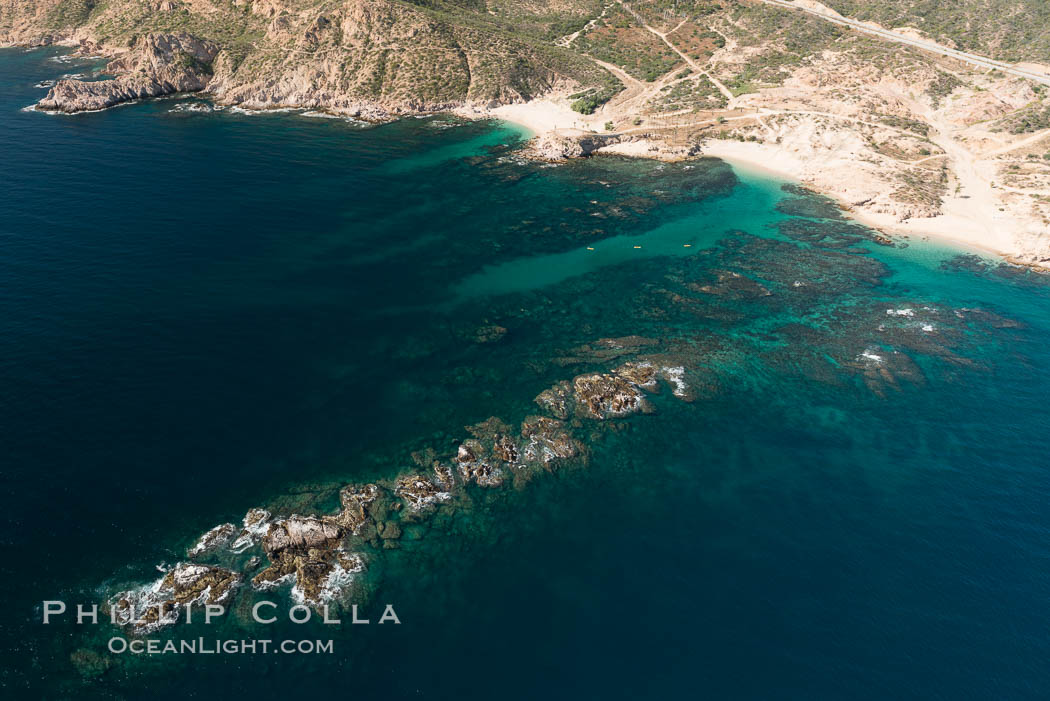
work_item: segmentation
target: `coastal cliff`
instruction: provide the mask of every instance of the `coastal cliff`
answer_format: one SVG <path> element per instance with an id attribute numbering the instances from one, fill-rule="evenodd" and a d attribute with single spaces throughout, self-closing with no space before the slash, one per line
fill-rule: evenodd
<path id="1" fill-rule="evenodd" d="M 212 64 L 220 48 L 212 42 L 200 40 L 186 33 L 169 35 L 150 34 L 138 40 L 132 50 L 120 58 L 110 62 L 106 69 L 107 73 L 120 74 L 117 78 L 109 80 L 89 81 L 67 79 L 58 81 L 38 104 L 39 109 L 72 112 L 97 110 L 136 99 L 204 90 L 212 76 Z"/>
<path id="2" fill-rule="evenodd" d="M 39 107 L 69 112 L 99 109 L 129 100 L 205 89 L 216 102 L 258 109 L 281 107 L 314 108 L 373 119 L 473 106 L 481 109 L 528 100 L 561 88 L 572 90 L 615 83 L 615 79 L 603 68 L 570 51 L 536 38 L 567 13 L 525 13 L 530 24 L 525 32 L 521 26 L 469 4 L 438 9 L 390 0 L 343 0 L 335 2 L 312 0 L 126 0 L 100 4 L 89 0 L 48 0 L 41 4 L 24 0 L 0 0 L 0 44 L 74 46 L 80 53 L 113 57 L 107 71 L 117 77 L 107 82 L 62 81 Z M 584 16 L 585 7 L 568 13 Z"/>
<path id="3" fill-rule="evenodd" d="M 696 0 L 670 8 L 658 0 L 205 0 L 0 0 L 0 44 L 71 46 L 80 54 L 111 57 L 108 81 L 59 80 L 37 107 L 64 112 L 96 110 L 136 99 L 200 91 L 216 103 L 252 109 L 305 108 L 379 121 L 408 115 L 450 110 L 471 117 L 497 117 L 524 124 L 539 135 L 530 152 L 548 161 L 606 153 L 675 159 L 702 153 L 750 162 L 782 173 L 835 198 L 868 224 L 907 235 L 937 235 L 992 249 L 1026 265 L 1050 268 L 1050 66 L 1043 33 L 1027 44 L 1004 45 L 990 32 L 955 37 L 955 19 L 973 16 L 972 2 L 923 10 L 938 29 L 927 35 L 909 26 L 878 37 L 829 22 L 825 6 L 811 0 L 773 5 L 763 0 Z M 1017 0 L 1017 17 L 1037 18 L 1042 9 L 1037 0 Z M 894 40 L 941 41 L 956 54 L 916 48 Z M 963 40 L 1004 68 L 990 71 L 981 57 L 955 51 Z"/>

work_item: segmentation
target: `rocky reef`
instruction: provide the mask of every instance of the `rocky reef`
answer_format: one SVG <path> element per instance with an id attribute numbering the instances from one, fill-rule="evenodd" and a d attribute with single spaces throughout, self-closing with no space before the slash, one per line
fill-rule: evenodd
<path id="1" fill-rule="evenodd" d="M 109 602 L 112 617 L 115 622 L 132 628 L 141 633 L 174 623 L 178 620 L 182 609 L 192 604 L 222 604 L 228 601 L 236 588 L 242 581 L 241 575 L 221 567 L 187 563 L 179 563 L 165 572 L 161 579 L 151 585 L 118 593 Z"/>
<path id="2" fill-rule="evenodd" d="M 289 578 L 295 578 L 291 592 L 296 601 L 317 605 L 334 596 L 353 575 L 364 570 L 364 560 L 360 555 L 346 552 L 342 547 L 344 531 L 330 519 L 294 516 L 271 523 L 261 546 L 272 563 L 252 579 L 252 585 L 258 588 L 269 588 Z"/>
<path id="3" fill-rule="evenodd" d="M 659 392 L 661 378 L 679 399 L 692 399 L 686 391 L 685 368 L 662 364 L 652 355 L 621 363 L 609 371 L 581 374 L 547 388 L 535 400 L 549 415 L 527 415 L 516 428 L 496 417 L 465 427 L 468 436 L 444 460 L 431 448 L 412 455 L 419 466 L 430 468 L 371 483 L 345 485 L 338 491 L 340 509 L 334 513 L 273 517 L 268 509 L 249 509 L 239 530 L 233 523 L 222 523 L 207 531 L 187 551 L 188 557 L 240 562 L 234 569 L 213 565 L 178 563 L 153 585 L 121 592 L 112 600 L 117 622 L 141 632 L 178 622 L 180 610 L 191 603 L 224 603 L 257 565 L 260 553 L 268 563 L 249 580 L 253 589 L 261 591 L 287 585 L 294 601 L 315 607 L 343 597 L 367 564 L 369 550 L 396 548 L 405 526 L 433 516 L 440 508 L 459 508 L 472 488 L 495 489 L 510 483 L 523 484 L 537 474 L 554 471 L 561 465 L 585 461 L 589 450 L 579 432 L 587 421 L 600 424 L 606 419 L 654 410 L 646 395 Z M 633 336 L 625 339 L 602 339 L 580 351 L 613 357 L 646 348 L 652 340 Z"/>
<path id="4" fill-rule="evenodd" d="M 38 109 L 70 113 L 98 110 L 134 100 L 180 93 L 197 92 L 206 88 L 212 76 L 212 65 L 220 49 L 214 42 L 199 39 L 186 33 L 171 34 L 148 34 L 140 38 L 129 52 L 109 63 L 105 72 L 120 75 L 111 80 L 88 81 L 71 79 L 59 80 L 38 104 Z"/>
<path id="5" fill-rule="evenodd" d="M 827 387 L 878 402 L 931 381 L 937 371 L 982 370 L 965 351 L 990 341 L 990 330 L 1014 328 L 1017 324 L 988 310 L 949 307 L 927 300 L 906 298 L 886 283 L 891 271 L 871 253 L 879 244 L 873 233 L 812 204 L 789 202 L 784 208 L 823 218 L 807 230 L 798 224 L 779 227 L 780 238 L 762 238 L 734 231 L 719 244 L 693 254 L 638 263 L 656 271 L 647 283 L 589 313 L 609 315 L 621 335 L 593 338 L 587 329 L 540 354 L 529 353 L 522 364 L 536 374 L 522 386 L 534 402 L 517 405 L 517 418 L 490 417 L 448 433 L 442 431 L 384 452 L 382 478 L 304 486 L 299 492 L 246 513 L 240 527 L 224 522 L 208 530 L 188 548 L 194 563 L 167 568 L 159 582 L 119 594 L 114 609 L 147 612 L 140 625 L 127 615 L 117 620 L 138 629 L 176 623 L 185 604 L 228 600 L 243 581 L 246 592 L 279 589 L 309 607 L 358 601 L 387 569 L 388 550 L 411 547 L 422 538 L 459 536 L 465 516 L 500 502 L 511 489 L 522 489 L 552 473 L 587 467 L 603 444 L 632 439 L 635 427 L 681 402 L 704 401 L 733 392 L 750 392 L 768 378 L 775 378 L 776 391 L 819 391 Z M 483 327 L 474 318 L 451 326 L 448 336 L 459 347 L 497 340 L 483 350 L 515 351 L 514 339 L 526 336 L 528 323 L 548 327 L 555 314 L 564 313 L 567 325 L 580 319 L 574 310 L 564 311 L 571 287 L 560 297 L 538 295 L 526 311 L 520 298 L 487 302 Z M 500 377 L 471 373 L 464 382 L 474 390 L 478 376 L 491 384 Z M 580 278 L 565 285 L 594 284 Z"/>

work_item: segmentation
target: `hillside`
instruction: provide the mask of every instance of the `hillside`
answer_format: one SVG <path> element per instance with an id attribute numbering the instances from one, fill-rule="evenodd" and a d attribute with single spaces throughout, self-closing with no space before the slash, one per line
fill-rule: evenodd
<path id="1" fill-rule="evenodd" d="M 955 0 L 951 2 L 932 0 L 827 0 L 823 4 L 850 18 L 876 22 L 886 27 L 913 27 L 933 39 L 964 51 L 968 51 L 1011 62 L 1028 61 L 1050 62 L 1050 4 L 1042 0 Z"/>
<path id="2" fill-rule="evenodd" d="M 750 160 L 779 170 L 838 200 L 858 217 L 895 234 L 948 236 L 999 251 L 1024 264 L 1050 267 L 1050 68 L 1050 32 L 1045 4 L 1036 0 L 928 1 L 795 0 L 793 4 L 761 0 L 153 0 L 0 0 L 0 42 L 33 45 L 62 42 L 87 53 L 111 56 L 107 81 L 60 80 L 38 107 L 73 112 L 174 92 L 204 91 L 214 102 L 252 108 L 303 107 L 380 120 L 404 114 L 449 110 L 477 117 L 497 116 L 525 124 L 543 135 L 535 150 L 546 159 L 609 152 L 672 158 L 705 153 Z M 1008 62 L 1025 61 L 1026 73 L 1013 75 L 981 65 L 977 58 L 904 41 L 905 33 Z M 824 8 L 899 31 L 888 37 L 833 23 Z"/>
<path id="3" fill-rule="evenodd" d="M 138 48 L 137 41 L 145 35 L 184 33 L 220 46 L 210 90 L 222 99 L 259 107 L 285 104 L 343 109 L 370 104 L 374 113 L 435 109 L 469 102 L 492 103 L 526 100 L 562 84 L 593 85 L 615 82 L 602 68 L 544 40 L 544 35 L 586 12 L 586 2 L 578 10 L 540 3 L 502 14 L 475 3 L 431 2 L 410 3 L 390 0 L 50 0 L 41 3 L 19 0 L 1 0 L 0 5 L 0 41 L 23 44 L 79 41 L 89 50 L 111 54 Z"/>

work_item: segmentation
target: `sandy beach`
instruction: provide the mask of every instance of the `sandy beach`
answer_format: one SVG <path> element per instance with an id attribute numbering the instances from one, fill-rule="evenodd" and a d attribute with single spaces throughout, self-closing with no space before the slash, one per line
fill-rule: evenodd
<path id="1" fill-rule="evenodd" d="M 724 140 L 711 140 L 705 144 L 703 155 L 718 157 L 732 164 L 761 170 L 799 182 L 835 199 L 849 211 L 851 217 L 864 224 L 888 234 L 898 236 L 931 237 L 996 254 L 1012 260 L 1024 255 L 1025 250 L 1017 244 L 1017 238 L 1038 230 L 1038 223 L 1014 213 L 1005 213 L 990 187 L 980 187 L 981 181 L 971 182 L 966 194 L 952 193 L 945 197 L 941 215 L 923 218 L 910 218 L 900 222 L 893 214 L 865 210 L 848 199 L 841 190 L 817 185 L 810 176 L 813 169 L 828 165 L 819 160 L 808 163 L 797 155 L 775 145 Z"/>
<path id="2" fill-rule="evenodd" d="M 953 187 L 946 189 L 936 216 L 912 216 L 908 210 L 887 205 L 887 190 L 892 187 L 895 168 L 892 162 L 875 163 L 857 157 L 863 148 L 860 138 L 847 127 L 832 131 L 815 126 L 815 117 L 800 127 L 797 123 L 771 141 L 708 138 L 702 142 L 701 155 L 721 158 L 738 167 L 766 172 L 804 185 L 839 202 L 855 220 L 893 236 L 941 239 L 968 249 L 996 254 L 1010 261 L 1050 270 L 1050 261 L 1044 260 L 1047 248 L 1046 227 L 1028 208 L 1028 198 L 994 185 L 995 165 L 948 139 L 939 140 L 952 164 Z M 622 125 L 626 116 L 607 110 L 601 115 L 583 116 L 571 110 L 563 97 L 554 96 L 523 103 L 506 105 L 492 109 L 461 112 L 464 116 L 497 118 L 523 126 L 537 136 L 553 131 L 572 134 L 580 130 L 606 134 L 604 125 L 611 117 Z M 600 148 L 597 153 L 653 158 L 681 158 L 680 152 L 669 147 L 659 134 L 638 133 L 636 139 Z M 639 129 L 621 129 L 620 133 L 635 132 Z"/>
<path id="3" fill-rule="evenodd" d="M 568 130 L 575 129 L 599 131 L 602 126 L 600 118 L 583 115 L 572 110 L 564 99 L 544 98 L 522 103 L 514 103 L 488 109 L 466 108 L 455 111 L 459 115 L 470 118 L 496 118 L 522 126 L 537 135 L 556 130 Z"/>

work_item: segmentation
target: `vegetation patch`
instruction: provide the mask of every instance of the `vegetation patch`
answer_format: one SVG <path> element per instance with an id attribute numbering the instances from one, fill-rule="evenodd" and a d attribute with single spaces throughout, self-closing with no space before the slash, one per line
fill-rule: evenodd
<path id="1" fill-rule="evenodd" d="M 1012 134 L 1032 133 L 1046 129 L 1050 129 L 1050 105 L 1043 103 L 1036 103 L 1016 112 L 1001 120 L 994 127 L 994 131 L 1006 131 Z"/>
<path id="2" fill-rule="evenodd" d="M 673 112 L 687 109 L 695 111 L 718 109 L 724 108 L 727 103 L 727 99 L 707 77 L 701 74 L 692 79 L 681 80 L 670 84 L 661 89 L 661 94 L 648 102 L 648 108 L 650 112 Z"/>
<path id="3" fill-rule="evenodd" d="M 580 36 L 575 43 L 576 47 L 600 60 L 619 66 L 634 78 L 651 82 L 680 65 L 682 59 L 655 35 L 639 25 L 626 11 L 620 8 L 610 11 L 604 19 L 598 21 L 593 28 Z"/>

